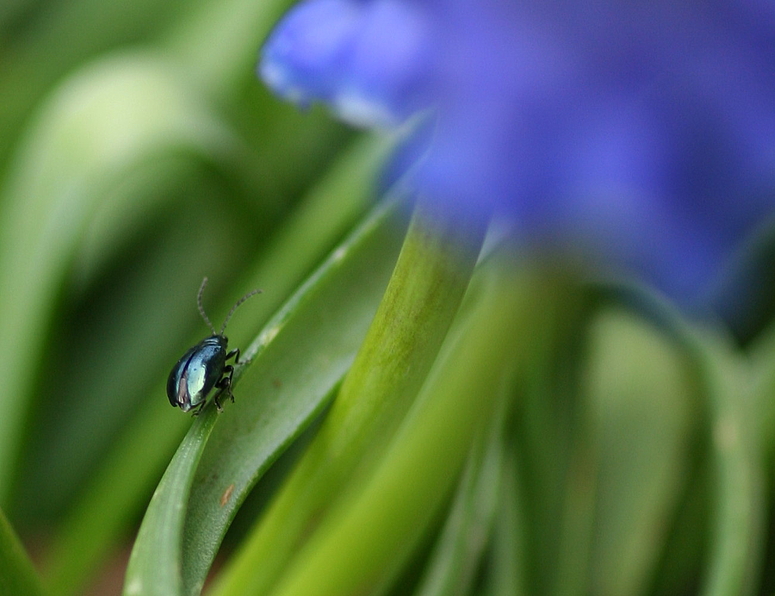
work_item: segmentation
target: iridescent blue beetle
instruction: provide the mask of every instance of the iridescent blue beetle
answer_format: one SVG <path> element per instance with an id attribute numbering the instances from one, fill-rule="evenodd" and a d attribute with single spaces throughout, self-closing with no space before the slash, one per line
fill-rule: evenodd
<path id="1" fill-rule="evenodd" d="M 206 314 L 202 305 L 202 295 L 208 280 L 205 276 L 198 292 L 197 303 L 200 314 L 213 333 L 185 353 L 172 369 L 167 382 L 167 394 L 171 405 L 185 411 L 198 407 L 193 415 L 198 415 L 207 402 L 207 396 L 213 388 L 220 389 L 213 399 L 218 410 L 223 411 L 218 396 L 225 390 L 233 403 L 234 397 L 231 391 L 231 386 L 234 368 L 226 363 L 228 359 L 235 358 L 234 364 L 239 364 L 239 349 L 227 352 L 228 339 L 224 334 L 226 326 L 237 307 L 250 297 L 261 291 L 256 289 L 242 297 L 232 308 L 228 314 L 219 332 L 217 332 Z"/>

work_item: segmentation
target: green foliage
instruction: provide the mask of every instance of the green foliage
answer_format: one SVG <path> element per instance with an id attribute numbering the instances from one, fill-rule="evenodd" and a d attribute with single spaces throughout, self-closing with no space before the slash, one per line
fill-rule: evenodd
<path id="1" fill-rule="evenodd" d="M 21 596 L 38 596 L 44 593 L 40 580 L 26 552 L 5 516 L 0 512 L 0 591 L 4 594 L 15 594 Z"/>
<path id="2" fill-rule="evenodd" d="M 252 75 L 256 49 L 287 3 L 201 0 L 193 3 L 33 3 L 17 0 L 0 9 L 0 342 L 0 594 L 78 595 L 93 587 L 118 556 L 124 594 L 238 595 L 451 594 L 752 594 L 773 589 L 772 563 L 767 558 L 775 409 L 775 327 L 761 329 L 750 346 L 737 346 L 719 322 L 690 320 L 639 288 L 604 287 L 568 265 L 530 259 L 487 221 L 461 223 L 405 192 L 399 179 L 387 190 L 377 180 L 399 138 L 356 137 L 315 109 L 303 115 L 269 97 Z M 239 310 L 228 329 L 230 345 L 243 349 L 235 375 L 235 402 L 193 418 L 169 407 L 165 394 L 166 374 L 180 355 L 207 333 L 196 312 L 196 289 L 205 274 L 212 280 L 204 301 L 213 321 L 221 321 L 235 298 L 257 286 L 264 292 Z"/>

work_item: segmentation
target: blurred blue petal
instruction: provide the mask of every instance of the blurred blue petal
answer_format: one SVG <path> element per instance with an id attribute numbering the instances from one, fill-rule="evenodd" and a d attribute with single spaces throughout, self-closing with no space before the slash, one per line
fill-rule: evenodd
<path id="1" fill-rule="evenodd" d="M 638 2 L 603 0 L 554 2 L 485 0 L 308 0 L 289 13 L 266 43 L 261 64 L 262 76 L 276 92 L 297 102 L 326 101 L 342 118 L 365 127 L 398 124 L 419 110 L 432 110 L 434 131 L 424 160 L 413 176 L 417 190 L 461 211 L 493 209 L 513 219 L 527 244 L 552 250 L 586 250 L 621 271 L 634 272 L 685 304 L 702 304 L 726 261 L 775 210 L 775 4 L 768 0 L 719 0 L 702 3 Z"/>
<path id="2" fill-rule="evenodd" d="M 305 104 L 313 100 L 330 101 L 340 80 L 340 73 L 349 53 L 360 23 L 361 11 L 357 5 L 347 0 L 324 0 L 301 4 L 284 19 L 282 27 L 278 27 L 264 49 L 264 58 L 260 65 L 260 74 L 277 93 L 289 100 Z"/>
<path id="3" fill-rule="evenodd" d="M 358 126 L 384 126 L 396 124 L 421 106 L 415 101 L 407 99 L 422 82 L 422 72 L 428 70 L 424 61 L 428 55 L 429 33 L 426 20 L 413 4 L 399 1 L 357 2 L 350 0 L 317 0 L 301 4 L 289 14 L 266 43 L 260 67 L 260 75 L 280 95 L 303 106 L 313 101 L 327 101 L 343 119 Z"/>

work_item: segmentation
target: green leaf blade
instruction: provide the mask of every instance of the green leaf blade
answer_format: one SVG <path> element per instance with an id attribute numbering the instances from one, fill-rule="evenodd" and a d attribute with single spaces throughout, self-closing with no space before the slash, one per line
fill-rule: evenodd
<path id="1" fill-rule="evenodd" d="M 355 360 L 331 409 L 312 443 L 251 537 L 240 556 L 226 573 L 221 589 L 226 593 L 247 589 L 261 593 L 269 589 L 340 496 L 350 490 L 380 457 L 421 387 L 456 314 L 471 277 L 486 227 L 486 220 L 468 222 L 467 229 L 452 215 L 433 212 L 432 202 L 425 202 L 420 198 L 399 257 L 382 301 Z M 259 568 L 253 563 L 256 559 L 263 561 Z"/>
<path id="2" fill-rule="evenodd" d="M 532 322 L 528 318 L 535 314 L 524 300 L 531 294 L 509 273 L 501 270 L 489 280 L 493 285 L 457 320 L 415 404 L 390 445 L 386 454 L 366 481 L 345 495 L 294 559 L 271 594 L 278 596 L 297 594 L 324 596 L 380 593 L 412 553 L 456 480 L 475 438 L 492 416 L 499 401 L 506 398 L 515 369 L 520 364 L 519 340 Z M 243 593 L 233 584 L 228 595 Z M 260 566 L 260 560 L 254 559 L 252 564 Z"/>
<path id="3" fill-rule="evenodd" d="M 104 464 L 90 480 L 82 496 L 65 519 L 54 540 L 45 565 L 47 582 L 59 595 L 66 596 L 78 593 L 88 573 L 96 567 L 122 535 L 134 515 L 141 511 L 190 424 L 190 418 L 172 410 L 164 396 L 165 377 L 148 397 L 147 402 L 104 459 Z M 390 138 L 367 137 L 359 141 L 343 152 L 323 178 L 314 186 L 246 275 L 246 288 L 262 287 L 265 293 L 248 309 L 242 310 L 231 324 L 228 332 L 232 345 L 244 346 L 266 322 L 284 301 L 367 210 L 372 201 L 375 172 L 394 141 Z M 221 319 L 233 302 L 230 298 L 223 307 L 209 313 Z M 191 337 L 186 347 L 202 339 L 198 334 Z M 194 316 L 193 292 L 188 298 Z M 136 454 L 141 451 L 146 454 L 140 462 Z"/>
<path id="4" fill-rule="evenodd" d="M 143 527 L 157 525 L 156 530 L 141 531 L 134 548 L 138 555 L 128 569 L 124 594 L 150 593 L 156 577 L 167 577 L 158 594 L 199 593 L 218 547 L 239 505 L 266 468 L 316 417 L 351 364 L 371 320 L 395 261 L 400 244 L 403 215 L 395 201 L 379 206 L 373 216 L 339 247 L 266 327 L 251 347 L 244 351 L 243 360 L 248 362 L 235 375 L 236 404 L 228 404 L 223 415 L 215 418 L 212 436 L 202 431 L 198 420 L 192 429 L 193 439 L 186 438 L 168 473 L 178 486 L 167 490 L 164 481 L 146 515 Z M 182 515 L 187 485 L 193 485 L 187 516 Z M 176 579 L 182 568 L 183 586 Z M 198 468 L 198 453 L 205 450 Z M 206 416 L 215 416 L 211 407 Z"/>

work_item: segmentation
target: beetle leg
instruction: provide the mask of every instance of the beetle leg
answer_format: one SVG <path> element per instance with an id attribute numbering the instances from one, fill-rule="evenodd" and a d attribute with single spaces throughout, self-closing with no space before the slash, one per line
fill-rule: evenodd
<path id="1" fill-rule="evenodd" d="M 226 356 L 226 360 L 231 359 L 229 358 L 235 357 L 235 364 L 242 364 L 239 360 L 240 351 L 238 347 L 228 353 Z"/>
<path id="2" fill-rule="evenodd" d="M 198 408 L 192 411 L 192 416 L 199 416 L 206 403 L 204 400 L 199 406 Z"/>
<path id="3" fill-rule="evenodd" d="M 234 371 L 234 367 L 230 365 L 224 366 L 224 373 L 228 373 L 228 381 L 226 385 L 230 398 L 232 403 L 234 403 L 234 397 L 231 388 Z M 239 351 L 237 348 L 237 359 L 239 356 Z"/>
<path id="4" fill-rule="evenodd" d="M 225 365 L 223 369 L 223 373 L 224 375 L 221 379 L 215 386 L 222 389 L 222 390 L 227 392 L 233 404 L 234 398 L 231 388 L 232 381 L 234 370 L 233 366 L 229 365 Z"/>

